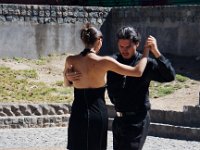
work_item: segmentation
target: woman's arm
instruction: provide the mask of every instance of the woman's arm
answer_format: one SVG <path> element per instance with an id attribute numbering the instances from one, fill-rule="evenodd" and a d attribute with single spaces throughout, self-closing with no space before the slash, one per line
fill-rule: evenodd
<path id="1" fill-rule="evenodd" d="M 145 69 L 147 63 L 147 59 L 149 52 L 149 48 L 146 46 L 145 46 L 142 58 L 141 59 L 138 64 L 134 67 L 126 65 L 120 63 L 114 59 L 110 57 L 105 57 L 106 67 L 107 71 L 112 71 L 118 73 L 122 75 L 137 77 L 141 77 Z"/>
<path id="2" fill-rule="evenodd" d="M 143 53 L 142 57 L 138 63 L 135 67 L 138 72 L 139 72 L 139 73 L 141 77 L 143 73 L 147 64 L 147 59 L 149 55 L 149 50 L 150 50 L 148 45 L 145 44 Z"/>

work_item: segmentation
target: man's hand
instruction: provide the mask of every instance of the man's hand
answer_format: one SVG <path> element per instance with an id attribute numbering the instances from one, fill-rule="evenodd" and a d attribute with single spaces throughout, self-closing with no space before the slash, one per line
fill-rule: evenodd
<path id="1" fill-rule="evenodd" d="M 150 48 L 150 50 L 155 57 L 157 58 L 161 56 L 161 54 L 159 50 L 158 49 L 157 43 L 156 39 L 152 36 L 150 35 L 147 39 L 146 43 L 144 44 Z"/>
<path id="2" fill-rule="evenodd" d="M 78 70 L 74 70 L 76 69 L 71 65 L 70 66 L 67 70 L 65 74 L 65 75 L 68 80 L 72 82 L 77 81 L 79 81 L 82 75 Z"/>

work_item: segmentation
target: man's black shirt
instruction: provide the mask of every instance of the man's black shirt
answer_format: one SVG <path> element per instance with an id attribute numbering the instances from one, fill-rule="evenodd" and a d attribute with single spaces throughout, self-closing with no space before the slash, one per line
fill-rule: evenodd
<path id="1" fill-rule="evenodd" d="M 111 101 L 114 104 L 116 111 L 123 112 L 145 112 L 150 109 L 149 94 L 149 85 L 151 80 L 157 81 L 160 82 L 169 82 L 174 80 L 175 78 L 175 72 L 172 66 L 171 65 L 170 61 L 163 56 L 159 56 L 161 57 L 155 59 L 151 58 L 148 58 L 148 62 L 142 77 L 131 77 L 120 75 L 116 73 L 112 72 L 108 72 L 107 77 L 107 84 L 108 94 Z M 134 66 L 138 63 L 142 56 L 141 54 L 137 52 L 133 57 L 128 60 L 123 59 L 123 57 L 119 54 L 114 55 L 113 57 L 119 62 L 127 65 Z"/>

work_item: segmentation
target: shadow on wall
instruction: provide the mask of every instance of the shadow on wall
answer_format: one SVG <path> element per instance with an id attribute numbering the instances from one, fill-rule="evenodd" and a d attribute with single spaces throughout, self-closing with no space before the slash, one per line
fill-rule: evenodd
<path id="1" fill-rule="evenodd" d="M 180 56 L 169 54 L 164 54 L 171 62 L 173 66 L 174 67 L 177 74 L 181 74 L 182 75 L 198 81 L 200 81 L 200 57 L 196 57 L 192 56 L 188 57 L 184 56 Z"/>
<path id="2" fill-rule="evenodd" d="M 119 28 L 123 26 L 132 26 L 141 34 L 142 38 L 140 45 L 138 49 L 141 52 L 146 39 L 149 35 L 154 34 L 152 35 L 157 35 L 162 32 L 156 28 L 148 27 L 145 28 L 140 26 L 137 24 L 133 25 L 126 21 L 126 19 L 122 17 L 121 21 L 120 22 L 113 17 L 112 18 L 113 14 L 112 8 L 105 21 L 100 28 L 103 34 L 103 44 L 102 48 L 100 52 L 100 55 L 111 55 L 114 53 L 118 52 L 117 41 L 116 34 Z M 192 79 L 200 81 L 200 56 L 179 56 L 174 54 L 170 54 L 164 51 L 163 48 L 169 47 L 169 40 L 168 42 L 166 37 L 164 41 L 161 39 L 157 39 L 158 47 L 163 50 L 162 52 L 164 56 L 169 59 L 173 66 L 177 74 L 180 74 L 188 77 Z M 172 37 L 171 33 L 174 36 L 177 35 L 177 31 L 172 29 L 171 32 L 163 32 L 166 34 L 162 36 L 168 37 Z M 170 40 L 171 45 L 177 45 L 177 41 L 175 40 Z M 122 16 L 125 14 L 121 14 Z"/>
<path id="3" fill-rule="evenodd" d="M 35 25 L 35 34 L 36 44 L 37 58 L 40 58 L 44 55 L 45 51 L 44 45 L 46 45 L 46 40 L 44 36 L 42 35 L 47 35 L 47 28 L 42 28 L 42 27 L 41 25 L 37 25 L 36 27 Z"/>
<path id="4" fill-rule="evenodd" d="M 112 55 L 114 53 L 113 49 L 113 45 L 115 44 L 112 39 L 115 38 L 112 35 L 112 29 L 111 31 L 112 27 L 112 8 L 111 10 L 107 16 L 105 20 L 101 26 L 100 29 L 103 35 L 103 44 L 99 54 L 102 55 Z"/>

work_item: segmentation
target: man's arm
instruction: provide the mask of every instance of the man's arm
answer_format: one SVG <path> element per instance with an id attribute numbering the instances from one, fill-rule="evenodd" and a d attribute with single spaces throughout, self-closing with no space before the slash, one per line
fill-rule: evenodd
<path id="1" fill-rule="evenodd" d="M 152 36 L 150 35 L 147 40 L 146 42 L 148 46 L 149 48 L 150 46 L 150 51 L 151 51 L 155 58 L 159 58 L 161 55 L 161 54 L 158 48 L 156 39 Z"/>
<path id="2" fill-rule="evenodd" d="M 66 78 L 69 82 L 71 82 L 72 85 L 74 81 L 79 81 L 80 80 L 82 75 L 80 71 L 79 73 L 78 69 L 77 71 L 71 64 L 67 69 L 65 74 Z"/>
<path id="3" fill-rule="evenodd" d="M 152 79 L 156 81 L 163 82 L 169 82 L 174 80 L 175 78 L 175 71 L 171 64 L 171 62 L 162 55 L 158 48 L 156 39 L 152 36 L 149 36 L 147 40 L 148 45 L 150 46 L 150 50 L 155 58 L 155 61 L 151 61 L 153 62 L 153 74 Z"/>

